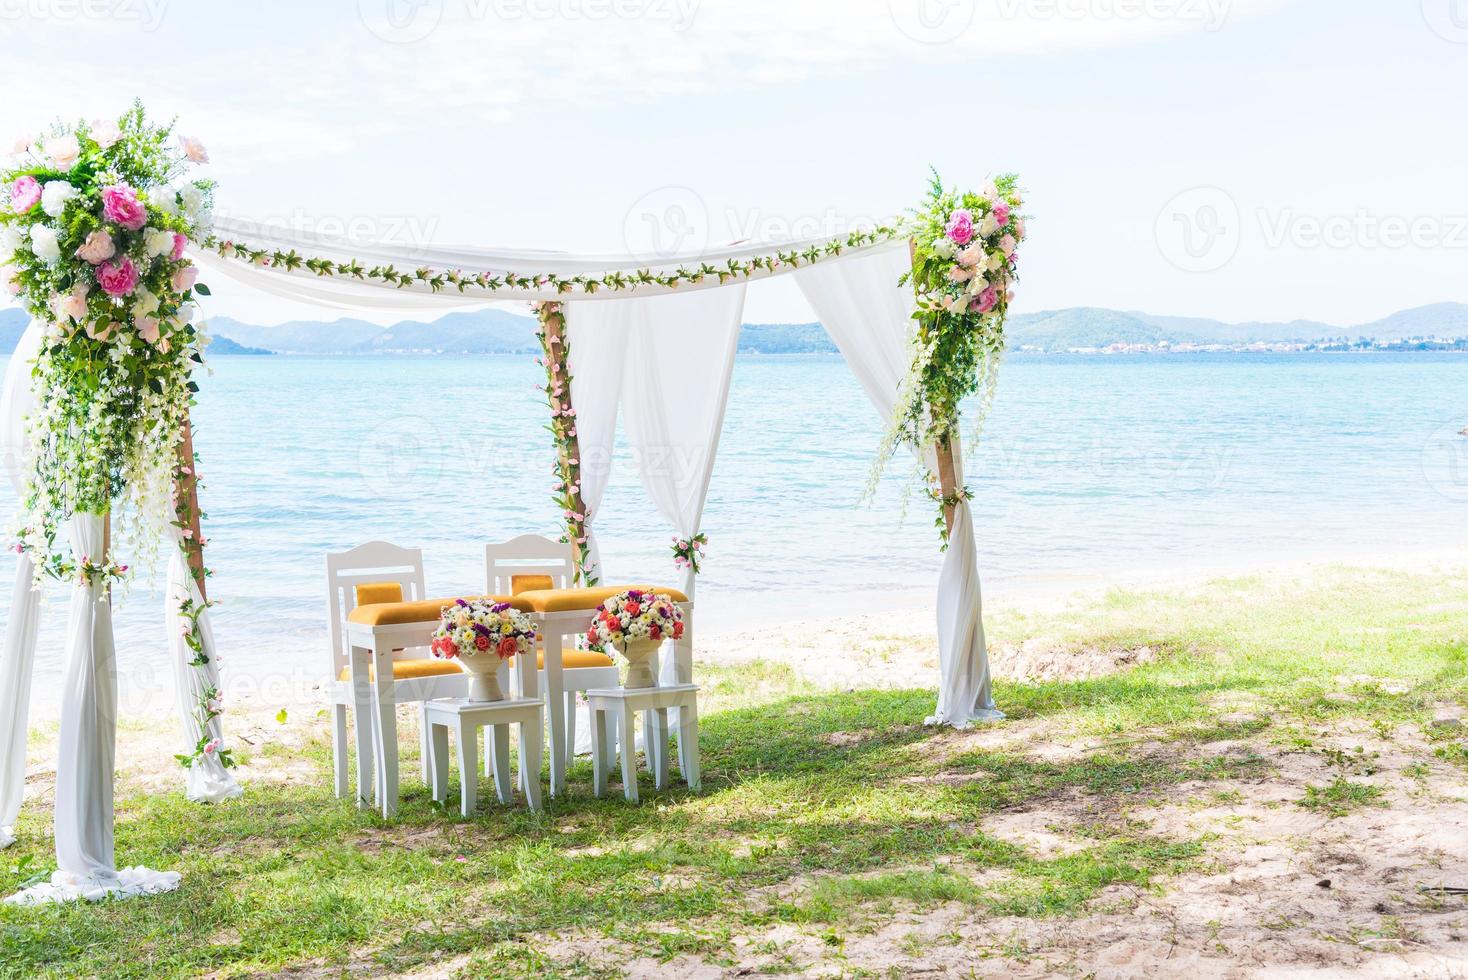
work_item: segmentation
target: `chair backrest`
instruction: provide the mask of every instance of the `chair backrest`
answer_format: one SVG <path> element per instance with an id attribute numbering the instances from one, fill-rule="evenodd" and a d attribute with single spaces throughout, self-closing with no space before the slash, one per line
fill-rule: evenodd
<path id="1" fill-rule="evenodd" d="M 514 579 L 524 576 L 543 576 L 549 578 L 553 588 L 570 588 L 574 580 L 574 562 L 572 545 L 535 535 L 524 535 L 505 542 L 486 545 L 486 590 L 489 594 L 510 595 L 514 593 Z"/>
<path id="2" fill-rule="evenodd" d="M 395 583 L 401 587 L 403 602 L 427 599 L 422 550 L 404 548 L 376 540 L 346 552 L 327 555 L 328 615 L 332 677 L 336 676 L 350 662 L 346 626 L 347 617 L 357 604 L 356 589 L 360 584 Z"/>

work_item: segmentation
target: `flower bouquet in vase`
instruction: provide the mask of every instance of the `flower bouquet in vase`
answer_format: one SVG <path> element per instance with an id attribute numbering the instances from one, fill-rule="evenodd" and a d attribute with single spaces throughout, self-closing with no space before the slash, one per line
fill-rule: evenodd
<path id="1" fill-rule="evenodd" d="M 622 687 L 630 689 L 654 687 L 658 685 L 651 667 L 651 658 L 665 639 L 681 639 L 684 629 L 681 611 L 668 595 L 633 589 L 618 594 L 606 600 L 596 609 L 593 622 L 586 635 L 588 647 L 622 658 L 629 665 Z"/>
<path id="2" fill-rule="evenodd" d="M 433 635 L 431 650 L 435 658 L 456 661 L 469 678 L 469 700 L 479 702 L 504 700 L 498 678 L 500 664 L 518 655 L 530 655 L 538 634 L 530 618 L 509 604 L 484 601 L 468 601 L 460 599 L 442 609 L 440 626 Z"/>

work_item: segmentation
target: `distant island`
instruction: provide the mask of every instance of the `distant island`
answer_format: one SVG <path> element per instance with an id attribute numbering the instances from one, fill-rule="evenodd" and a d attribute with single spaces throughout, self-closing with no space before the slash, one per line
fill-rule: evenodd
<path id="1" fill-rule="evenodd" d="M 1346 327 L 1313 321 L 1227 323 L 1215 320 L 1086 307 L 1013 315 L 1008 324 L 1010 350 L 1017 352 L 1091 354 L 1192 352 L 1413 351 L 1468 351 L 1468 304 L 1441 303 L 1403 311 L 1373 322 Z M 359 320 L 299 321 L 270 326 L 253 325 L 222 316 L 209 319 L 213 355 L 517 354 L 539 352 L 534 318 L 501 310 L 452 313 L 431 322 L 408 321 L 385 327 Z M 834 354 L 837 349 L 819 323 L 743 325 L 737 350 L 749 355 Z M 0 352 L 12 351 L 28 319 L 21 309 L 0 309 Z"/>

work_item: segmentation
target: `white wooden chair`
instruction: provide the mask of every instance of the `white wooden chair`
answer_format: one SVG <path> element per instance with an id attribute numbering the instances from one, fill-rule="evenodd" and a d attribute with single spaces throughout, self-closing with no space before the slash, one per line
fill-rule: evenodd
<path id="1" fill-rule="evenodd" d="M 395 724 L 391 739 L 385 740 L 372 706 L 420 702 L 420 740 L 425 783 L 432 785 L 431 747 L 424 703 L 435 698 L 466 697 L 468 681 L 455 663 L 431 659 L 425 646 L 392 650 L 393 676 L 388 679 L 372 672 L 360 689 L 352 677 L 350 644 L 346 628 L 348 615 L 358 606 L 371 602 L 420 601 L 427 599 L 422 550 L 402 548 L 385 542 L 371 542 L 346 552 L 327 555 L 328 605 L 335 783 L 336 795 L 343 798 L 349 790 L 346 717 L 349 706 L 357 710 L 358 803 L 365 806 L 370 794 L 383 801 L 382 772 L 374 773 L 374 759 L 391 759 L 392 770 L 396 772 L 397 749 Z"/>
<path id="2" fill-rule="evenodd" d="M 570 588 L 574 580 L 574 559 L 571 543 L 556 542 L 538 535 L 524 535 L 506 542 L 486 545 L 486 591 L 492 594 L 511 595 L 533 590 Z M 574 756 L 577 728 L 577 695 L 592 689 L 620 686 L 620 674 L 615 662 L 608 656 L 594 651 L 568 650 L 562 653 L 565 746 Z M 538 654 L 539 691 L 549 692 L 544 671 L 544 650 Z M 610 737 L 615 742 L 617 729 L 614 722 Z M 547 711 L 547 719 L 555 715 Z"/>

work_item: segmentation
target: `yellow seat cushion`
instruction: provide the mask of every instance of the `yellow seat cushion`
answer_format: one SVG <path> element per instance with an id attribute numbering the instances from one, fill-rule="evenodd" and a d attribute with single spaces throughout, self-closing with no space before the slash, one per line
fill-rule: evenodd
<path id="1" fill-rule="evenodd" d="M 562 669 L 614 667 L 615 663 L 611 657 L 601 652 L 571 649 L 562 651 Z M 542 650 L 537 657 L 537 668 L 544 670 L 544 654 Z"/>
<path id="2" fill-rule="evenodd" d="M 528 591 L 547 591 L 555 588 L 554 581 L 550 575 L 511 575 L 511 593 L 516 596 Z"/>
<path id="3" fill-rule="evenodd" d="M 403 680 L 459 674 L 461 670 L 455 662 L 435 659 L 410 659 L 393 661 L 393 672 L 394 680 Z M 351 681 L 350 666 L 342 669 L 340 677 L 341 681 Z M 375 681 L 375 670 L 369 665 L 369 676 Z"/>
<path id="4" fill-rule="evenodd" d="M 380 626 L 430 622 L 438 620 L 444 607 L 455 602 L 455 597 L 408 602 L 384 602 L 358 606 L 349 613 L 348 620 L 354 623 L 371 626 Z M 465 601 L 480 599 L 506 603 L 523 612 L 533 611 L 533 607 L 521 599 L 502 596 L 464 596 Z"/>
<path id="5" fill-rule="evenodd" d="M 545 613 L 594 609 L 606 600 L 622 592 L 633 589 L 667 595 L 675 602 L 687 602 L 687 597 L 677 589 L 640 585 L 620 585 L 577 589 L 555 589 L 528 591 L 518 594 L 515 599 L 527 603 L 534 612 Z"/>
<path id="6" fill-rule="evenodd" d="M 384 583 L 363 583 L 356 586 L 355 593 L 357 606 L 403 601 L 402 585 L 396 582 Z"/>

